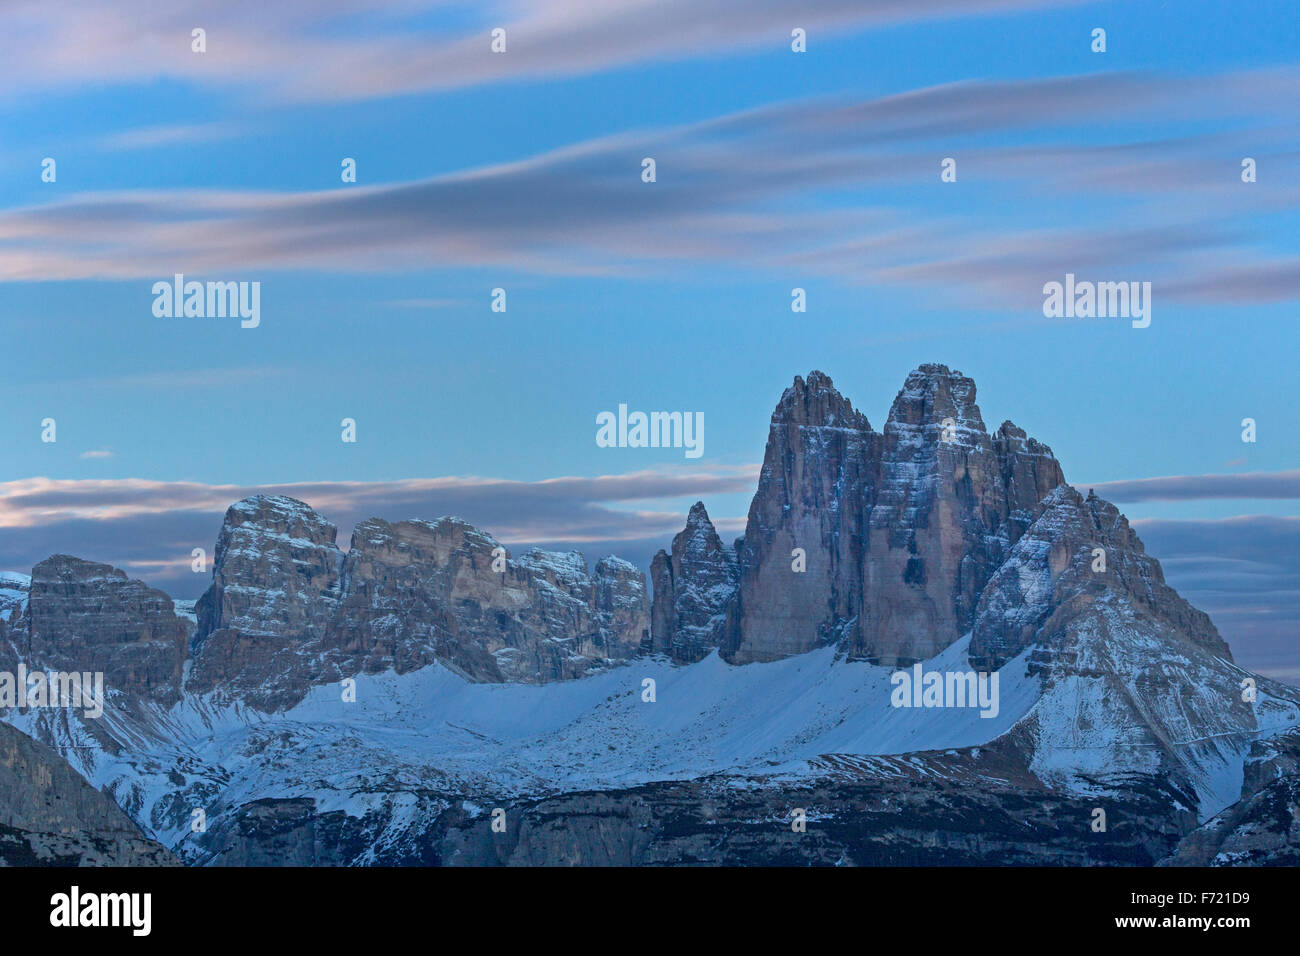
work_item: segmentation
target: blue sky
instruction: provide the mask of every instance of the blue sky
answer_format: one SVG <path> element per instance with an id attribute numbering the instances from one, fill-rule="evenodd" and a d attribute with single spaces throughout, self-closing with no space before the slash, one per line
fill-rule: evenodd
<path id="1" fill-rule="evenodd" d="M 0 15 L 0 355 L 0 566 L 22 569 L 60 549 L 117 564 L 184 597 L 205 585 L 188 571 L 190 547 L 211 547 L 224 505 L 247 491 L 288 483 L 344 529 L 371 513 L 396 518 L 455 512 L 508 541 L 622 554 L 644 564 L 702 497 L 726 538 L 740 533 L 773 404 L 795 375 L 824 369 L 878 428 L 909 369 L 940 361 L 975 378 L 987 425 L 1009 418 L 1052 446 L 1072 483 L 1097 483 L 1130 516 L 1176 587 L 1213 615 L 1243 661 L 1280 675 L 1300 676 L 1299 440 L 1293 423 L 1300 265 L 1300 15 L 1286 2 L 1075 3 L 1034 0 L 684 2 L 453 4 L 332 0 L 287 8 L 247 1 L 101 5 L 62 0 L 7 5 Z M 1083 278 L 1153 282 L 1152 326 L 1138 331 L 1121 319 L 1044 319 L 1041 286 L 1071 271 Z M 595 415 L 619 406 L 704 412 L 706 453 L 596 447 Z M 151 286 L 179 271 L 194 279 L 261 281 L 261 323 L 153 316 Z M 939 161 L 957 158 L 958 182 L 940 183 Z M 489 30 L 506 28 L 507 53 L 490 53 Z M 794 286 L 808 290 L 808 313 L 789 311 Z M 339 441 L 342 418 L 357 419 L 358 443 Z M 357 160 L 358 183 L 340 182 L 342 158 Z M 657 183 L 640 181 L 642 157 L 656 157 Z M 58 420 L 58 442 L 39 441 L 43 418 Z M 1242 418 L 1257 419 L 1258 442 L 1241 442 Z M 1258 182 L 1241 183 L 1240 161 L 1257 160 Z M 507 289 L 507 313 L 489 310 L 494 287 Z M 807 53 L 790 51 L 792 28 L 807 30 Z M 207 30 L 207 52 L 190 51 L 192 28 Z M 1106 29 L 1106 53 L 1090 50 L 1093 28 Z M 41 182 L 43 158 L 56 159 L 57 181 Z"/>

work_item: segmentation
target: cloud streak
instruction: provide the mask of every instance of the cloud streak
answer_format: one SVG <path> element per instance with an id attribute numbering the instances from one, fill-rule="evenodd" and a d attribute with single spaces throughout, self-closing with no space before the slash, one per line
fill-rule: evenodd
<path id="1" fill-rule="evenodd" d="M 1257 247 L 1268 217 L 1300 205 L 1300 188 L 1289 184 L 1287 169 L 1300 176 L 1300 151 L 1271 126 L 1255 141 L 1276 152 L 1269 186 L 1255 184 L 1245 194 L 1219 135 L 1087 147 L 1040 145 L 1043 130 L 1177 115 L 1208 123 L 1287 112 L 1287 96 L 1300 100 L 1300 71 L 1273 70 L 1196 80 L 1117 74 L 949 84 L 873 99 L 814 100 L 776 104 L 689 125 L 590 140 L 521 160 L 401 183 L 297 193 L 194 190 L 108 192 L 0 212 L 0 280 L 135 279 L 244 275 L 299 269 L 353 273 L 482 266 L 566 275 L 645 275 L 684 261 L 709 261 L 746 269 L 794 268 L 855 283 L 888 283 L 967 294 L 1018 307 L 1041 305 L 1042 282 L 1065 274 L 1142 274 L 1171 296 L 1188 302 L 1271 301 L 1300 297 L 1299 260 L 1262 256 Z M 961 216 L 920 188 L 939 191 L 938 157 L 958 152 L 962 179 L 991 193 L 1126 197 L 1119 212 L 1090 223 L 1036 228 L 986 210 L 977 218 Z M 832 208 L 821 199 L 848 189 L 866 194 L 854 204 Z M 641 159 L 656 158 L 658 182 L 641 182 Z M 989 146 L 993 134 L 1026 142 Z M 1190 190 L 1198 196 L 1193 212 L 1182 197 Z"/>
<path id="2" fill-rule="evenodd" d="M 1084 491 L 1091 489 L 1102 497 L 1115 502 L 1170 501 L 1221 499 L 1300 499 L 1300 469 L 1277 472 L 1176 476 L 1082 484 L 1075 486 Z"/>
<path id="3" fill-rule="evenodd" d="M 1159 558 L 1169 583 L 1194 605 L 1208 612 L 1232 648 L 1235 660 L 1246 668 L 1293 683 L 1300 683 L 1300 672 L 1295 665 L 1295 648 L 1300 641 L 1300 517 L 1241 516 L 1218 520 L 1139 520 L 1132 522 L 1150 553 Z"/>
<path id="4" fill-rule="evenodd" d="M 319 0 L 310 4 L 254 2 L 250 0 L 174 0 L 164 5 L 141 0 L 121 0 L 109 7 L 91 0 L 9 0 L 0 10 L 0 75 L 9 91 L 141 83 L 164 77 L 217 87 L 252 90 L 283 100 L 338 102 L 510 82 L 585 75 L 633 65 L 788 46 L 792 27 L 804 27 L 815 39 L 913 21 L 1013 13 L 1073 5 L 1077 0 L 880 0 L 712 0 L 707 4 L 688 0 L 603 0 L 598 4 L 559 0 L 524 0 L 486 5 L 429 0 Z M 207 30 L 207 54 L 191 53 L 191 29 Z M 506 29 L 507 53 L 491 53 L 490 30 Z"/>

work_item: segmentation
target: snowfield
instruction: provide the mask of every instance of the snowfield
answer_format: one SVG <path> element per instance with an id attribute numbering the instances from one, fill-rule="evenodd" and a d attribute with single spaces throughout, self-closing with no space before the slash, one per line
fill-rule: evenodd
<path id="1" fill-rule="evenodd" d="M 207 807 L 208 814 L 264 797 L 313 797 L 320 811 L 341 809 L 357 816 L 406 789 L 501 797 L 623 787 L 723 773 L 809 773 L 809 761 L 825 754 L 888 755 L 980 745 L 1004 733 L 1032 708 L 1040 690 L 1018 658 L 1000 672 L 998 716 L 982 718 L 978 708 L 894 708 L 890 702 L 892 669 L 843 659 L 830 647 L 779 662 L 733 666 L 713 654 L 694 665 L 676 665 L 663 658 L 646 658 L 582 679 L 537 685 L 473 683 L 437 664 L 406 674 L 358 675 L 355 703 L 344 703 L 340 684 L 316 686 L 297 707 L 272 716 L 238 706 L 215 708 L 205 699 L 188 696 L 169 711 L 149 710 L 142 722 L 110 709 L 97 728 L 126 746 L 117 756 L 104 749 L 80 721 L 61 712 L 10 713 L 8 722 L 58 748 L 95 786 L 111 790 L 125 809 L 169 846 L 186 835 L 174 805 Z M 965 638 L 924 664 L 926 670 L 969 671 Z M 646 680 L 654 681 L 654 701 L 644 700 Z"/>
<path id="2" fill-rule="evenodd" d="M 202 806 L 210 820 L 259 798 L 309 797 L 321 813 L 339 809 L 357 818 L 382 807 L 398 822 L 406 811 L 417 813 L 419 793 L 474 803 L 586 790 L 619 789 L 655 782 L 726 774 L 739 786 L 750 777 L 821 775 L 814 761 L 824 755 L 892 756 L 981 746 L 1023 723 L 1045 747 L 1035 755 L 1034 773 L 1071 791 L 1089 791 L 1081 773 L 1157 769 L 1156 755 L 1115 703 L 1115 683 L 1072 678 L 1047 687 L 1027 675 L 1026 652 L 999 670 L 998 714 L 981 718 L 979 708 L 895 708 L 891 702 L 893 668 L 846 660 L 829 647 L 776 662 L 735 666 L 722 661 L 716 652 L 695 664 L 677 665 L 661 657 L 644 658 L 584 678 L 538 685 L 473 683 L 437 663 L 407 674 L 357 675 L 355 702 L 344 702 L 341 684 L 315 686 L 301 703 L 284 713 L 269 714 L 188 694 L 170 710 L 147 706 L 139 715 L 109 707 L 101 721 L 84 722 L 74 714 L 49 710 L 7 714 L 7 721 L 59 750 L 94 786 L 108 790 L 131 815 L 165 845 L 176 847 L 188 836 L 191 809 Z M 1244 755 L 1252 740 L 1300 724 L 1300 704 L 1260 694 L 1256 729 L 1196 739 L 1170 735 L 1201 800 L 1200 817 L 1206 819 L 1240 796 Z M 1203 701 L 1169 701 L 1157 724 L 1175 732 L 1181 724 L 1202 725 L 1221 702 L 1208 690 Z M 924 672 L 968 671 L 969 634 L 923 664 Z M 1159 653 L 1149 645 L 1138 656 Z"/>

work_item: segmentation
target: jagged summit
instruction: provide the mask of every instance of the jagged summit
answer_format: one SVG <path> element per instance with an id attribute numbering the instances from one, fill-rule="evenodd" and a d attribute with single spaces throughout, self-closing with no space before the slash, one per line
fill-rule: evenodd
<path id="1" fill-rule="evenodd" d="M 624 562 L 603 560 L 591 572 L 581 552 L 557 553 L 533 549 L 514 559 L 500 553 L 494 537 L 457 517 L 393 522 L 373 517 L 356 524 L 347 553 L 337 548 L 337 528 L 303 502 L 288 497 L 257 495 L 236 503 L 227 512 L 218 539 L 211 585 L 197 603 L 196 652 L 189 683 L 198 692 L 240 696 L 267 710 L 279 709 L 301 700 L 311 686 L 361 672 L 410 671 L 439 662 L 476 681 L 540 682 L 575 677 L 635 654 L 648 625 L 649 609 L 643 573 Z"/>
<path id="2" fill-rule="evenodd" d="M 311 512 L 313 508 L 305 502 L 286 495 L 257 493 L 235 502 L 229 507 L 237 511 L 254 512 L 265 510 L 275 510 L 286 514 L 296 512 Z"/>
<path id="3" fill-rule="evenodd" d="M 651 649 L 681 662 L 691 662 L 701 659 L 717 646 L 716 633 L 725 620 L 726 607 L 736 587 L 737 571 L 735 555 L 720 539 L 702 501 L 697 501 L 689 511 L 685 528 L 674 537 L 670 553 L 660 550 L 654 557 L 651 567 L 653 602 L 651 614 Z"/>
<path id="4" fill-rule="evenodd" d="M 976 386 L 973 380 L 940 364 L 924 364 L 911 372 L 891 405 L 885 427 L 885 435 L 900 441 L 961 441 L 966 444 L 978 444 L 987 434 L 976 399 Z"/>
<path id="5" fill-rule="evenodd" d="M 188 622 L 176 615 L 171 597 L 111 566 L 62 554 L 49 557 L 33 568 L 25 608 L 12 624 L 24 634 L 19 644 L 27 654 L 56 670 L 102 672 L 110 685 L 141 699 L 170 703 L 180 698 L 182 669 L 189 632 Z"/>
<path id="6" fill-rule="evenodd" d="M 835 388 L 831 378 L 822 372 L 814 370 L 810 372 L 806 380 L 799 376 L 795 377 L 792 386 L 786 389 L 773 412 L 772 421 L 774 425 L 779 422 L 808 427 L 850 428 L 870 432 L 871 427 L 865 415 L 854 410 L 851 403 Z"/>
<path id="7" fill-rule="evenodd" d="M 1009 421 L 986 433 L 970 380 L 942 365 L 923 365 L 908 376 L 881 434 L 818 371 L 796 382 L 779 401 L 744 536 L 725 546 L 701 501 L 653 565 L 654 605 L 648 614 L 644 576 L 625 560 L 605 556 L 590 571 L 580 552 L 503 554 L 489 535 L 457 519 L 360 522 L 344 555 L 327 520 L 291 497 L 258 495 L 232 505 L 221 528 L 211 588 L 199 603 L 200 640 L 185 648 L 186 623 L 163 596 L 109 567 L 60 556 L 35 568 L 30 589 L 8 578 L 10 621 L 0 621 L 0 669 L 102 663 L 112 690 L 112 719 L 96 723 L 61 713 L 0 715 L 55 747 L 151 832 L 193 863 L 728 863 L 1144 863 L 1250 851 L 1252 860 L 1285 859 L 1296 829 L 1272 811 L 1289 796 L 1300 756 L 1300 693 L 1238 669 L 1210 620 L 1175 593 L 1122 514 L 1110 503 L 1067 486 L 1051 450 Z M 892 697 L 893 669 L 914 662 L 950 676 L 992 671 L 1001 695 L 988 712 L 944 701 L 942 711 L 899 707 Z M 819 807 L 818 840 L 789 842 L 771 825 L 795 804 Z M 493 833 L 483 807 L 507 806 L 508 834 Z M 1102 835 L 1087 828 L 1098 805 L 1118 824 Z M 207 833 L 193 833 L 192 807 L 211 807 Z M 324 686 L 356 676 L 354 702 Z M 658 684 L 657 704 L 642 696 L 647 676 Z M 658 653 L 615 668 L 643 648 Z"/>
<path id="8" fill-rule="evenodd" d="M 1231 661 L 1231 652 L 1208 616 L 1193 607 L 1165 583 L 1160 563 L 1146 554 L 1141 542 L 1117 507 L 1092 493 L 1086 499 L 1070 486 L 1062 483 L 1044 498 L 1039 515 L 1021 537 L 983 591 L 972 628 L 970 658 L 976 667 L 996 669 L 1032 646 L 1054 649 L 1043 661 L 1074 643 L 1080 617 L 1098 601 L 1119 601 L 1148 624 L 1225 660 Z"/>
<path id="9" fill-rule="evenodd" d="M 227 511 L 224 526 L 236 526 L 250 524 L 273 528 L 280 533 L 295 534 L 300 532 L 308 535 L 321 536 L 325 528 L 333 528 L 306 502 L 284 495 L 255 494 L 235 502 Z"/>
<path id="10" fill-rule="evenodd" d="M 943 364 L 929 363 L 909 372 L 890 409 L 883 433 L 877 434 L 821 371 L 785 390 L 773 415 L 762 471 L 738 551 L 739 583 L 716 639 L 726 659 L 739 663 L 777 659 L 842 641 L 852 655 L 890 663 L 927 658 L 959 638 L 968 629 L 981 588 L 1008 549 L 1033 519 L 1040 500 L 1064 478 L 1051 450 L 1008 422 L 991 437 L 984 427 L 973 380 Z"/>

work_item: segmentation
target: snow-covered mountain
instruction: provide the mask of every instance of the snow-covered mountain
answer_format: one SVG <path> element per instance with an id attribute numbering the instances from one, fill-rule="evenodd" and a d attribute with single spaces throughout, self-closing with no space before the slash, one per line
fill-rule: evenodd
<path id="1" fill-rule="evenodd" d="M 487 534 L 459 520 L 361 523 L 344 554 L 331 524 L 301 501 L 263 495 L 233 504 L 219 533 L 212 584 L 193 613 L 112 568 L 58 555 L 34 568 L 25 602 L 0 615 L 0 668 L 96 665 L 114 691 L 102 718 L 55 709 L 6 710 L 7 722 L 60 752 L 86 780 L 111 794 L 145 831 L 191 864 L 668 863 L 1021 863 L 1288 862 L 1294 837 L 1274 811 L 1291 792 L 1300 743 L 1300 692 L 1240 670 L 1210 620 L 1177 595 L 1115 507 L 1069 487 L 1051 450 L 1009 422 L 987 434 L 970 379 L 936 364 L 910 374 L 880 434 L 817 372 L 795 382 L 778 403 L 745 535 L 723 545 L 701 504 L 652 567 L 653 607 L 640 572 L 624 561 L 534 551 L 514 558 Z M 963 686 L 992 693 L 981 701 L 950 698 Z"/>

